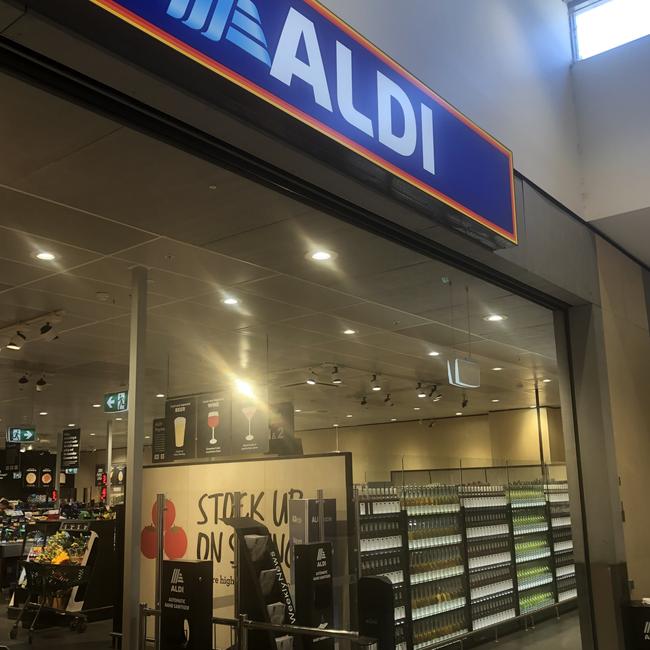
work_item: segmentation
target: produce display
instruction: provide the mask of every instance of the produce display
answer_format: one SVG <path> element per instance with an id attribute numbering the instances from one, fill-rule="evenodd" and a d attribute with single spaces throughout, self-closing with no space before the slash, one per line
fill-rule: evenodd
<path id="1" fill-rule="evenodd" d="M 81 564 L 84 555 L 86 550 L 87 542 L 85 536 L 71 536 L 68 532 L 60 531 L 48 537 L 45 545 L 40 552 L 32 560 L 37 563 L 58 565 L 63 564 Z"/>

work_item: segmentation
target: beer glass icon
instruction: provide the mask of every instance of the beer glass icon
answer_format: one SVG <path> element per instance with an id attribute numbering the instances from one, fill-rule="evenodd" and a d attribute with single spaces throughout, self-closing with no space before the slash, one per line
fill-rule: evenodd
<path id="1" fill-rule="evenodd" d="M 185 439 L 186 421 L 186 417 L 182 416 L 179 416 L 174 419 L 175 445 L 177 449 L 184 447 Z"/>

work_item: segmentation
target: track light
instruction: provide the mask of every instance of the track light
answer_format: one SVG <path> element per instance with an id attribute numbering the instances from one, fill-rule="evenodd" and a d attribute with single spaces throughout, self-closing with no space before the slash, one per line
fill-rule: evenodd
<path id="1" fill-rule="evenodd" d="M 443 397 L 444 396 L 440 393 L 437 393 L 437 394 L 433 399 L 434 402 L 439 402 Z"/>
<path id="2" fill-rule="evenodd" d="M 44 377 L 44 375 L 42 375 L 36 383 L 36 389 L 38 392 L 42 392 L 46 388 L 48 384 Z"/>
<path id="3" fill-rule="evenodd" d="M 22 385 L 27 384 L 29 381 L 29 379 L 27 375 L 25 374 L 19 378 L 18 383 Z"/>
<path id="4" fill-rule="evenodd" d="M 426 398 L 427 394 L 425 390 L 422 386 L 421 382 L 418 382 L 416 390 L 416 394 L 418 398 Z"/>
<path id="5" fill-rule="evenodd" d="M 371 381 L 371 387 L 372 391 L 376 392 L 381 391 L 381 387 L 377 379 L 377 375 L 373 373 Z"/>
<path id="6" fill-rule="evenodd" d="M 431 388 L 429 393 L 428 397 L 433 399 L 434 398 L 437 391 L 437 385 L 434 384 Z"/>
<path id="7" fill-rule="evenodd" d="M 331 380 L 332 384 L 339 385 L 343 383 L 343 381 L 340 375 L 339 370 L 337 366 L 334 366 L 333 370 L 331 374 Z"/>
<path id="8" fill-rule="evenodd" d="M 16 334 L 7 345 L 6 348 L 14 350 L 20 350 L 23 346 L 23 345 L 26 340 L 26 336 L 21 332 L 17 330 Z"/>
<path id="9" fill-rule="evenodd" d="M 465 396 L 464 395 L 462 402 L 462 408 L 466 408 L 469 402 L 469 399 Z"/>
<path id="10" fill-rule="evenodd" d="M 40 339 L 47 341 L 51 341 L 58 337 L 57 336 L 55 328 L 50 322 L 46 322 L 45 324 L 41 326 L 40 331 Z"/>
<path id="11" fill-rule="evenodd" d="M 311 373 L 306 380 L 307 385 L 316 385 L 318 380 L 316 373 L 312 370 Z"/>
<path id="12" fill-rule="evenodd" d="M 360 402 L 360 405 L 363 407 L 367 406 L 367 400 L 366 396 L 363 396 Z"/>

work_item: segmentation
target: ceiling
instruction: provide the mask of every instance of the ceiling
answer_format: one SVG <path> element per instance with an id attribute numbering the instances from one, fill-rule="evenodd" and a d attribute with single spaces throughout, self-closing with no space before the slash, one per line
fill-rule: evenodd
<path id="1" fill-rule="evenodd" d="M 91 404 L 100 402 L 103 394 L 128 385 L 131 268 L 144 265 L 149 272 L 146 372 L 146 432 L 150 432 L 152 418 L 163 415 L 164 399 L 158 397 L 209 391 L 230 384 L 234 375 L 268 385 L 271 401 L 293 400 L 298 430 L 381 422 L 450 417 L 532 406 L 537 381 L 542 404 L 559 404 L 552 312 L 506 291 L 368 233 L 10 77 L 0 75 L 0 142 L 0 331 L 13 332 L 11 325 L 58 309 L 65 312 L 55 341 L 30 340 L 20 351 L 0 350 L 0 415 L 2 426 L 34 422 L 49 446 L 58 430 L 72 424 L 82 427 L 82 448 L 103 448 L 107 417 Z M 446 384 L 446 361 L 458 355 L 481 363 L 482 388 L 467 393 L 469 404 L 462 409 L 463 392 Z M 429 389 L 436 383 L 443 397 L 438 403 L 415 396 L 418 381 Z M 315 263 L 308 254 L 320 248 L 335 252 L 334 260 Z M 115 422 L 116 444 L 124 440 L 126 419 Z M 331 385 L 332 367 L 338 366 L 344 384 Z M 39 251 L 52 252 L 56 260 L 43 262 L 34 256 Z M 495 312 L 508 317 L 502 322 L 487 322 L 484 317 Z M 369 379 L 376 373 L 382 390 L 371 392 Z M 313 369 L 320 383 L 309 387 L 304 380 Z M 48 384 L 40 393 L 33 387 L 42 374 Z M 236 297 L 237 305 L 224 305 L 224 297 Z"/>

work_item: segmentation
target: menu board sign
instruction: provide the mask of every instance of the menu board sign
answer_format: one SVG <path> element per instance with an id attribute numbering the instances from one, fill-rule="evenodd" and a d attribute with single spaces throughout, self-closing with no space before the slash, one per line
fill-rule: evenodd
<path id="1" fill-rule="evenodd" d="M 153 463 L 159 463 L 166 462 L 167 458 L 167 450 L 168 446 L 166 420 L 165 418 L 158 418 L 153 420 L 152 441 L 152 459 Z"/>
<path id="2" fill-rule="evenodd" d="M 67 429 L 63 431 L 62 456 L 61 468 L 65 470 L 76 469 L 79 467 L 80 459 L 80 429 Z"/>
<path id="3" fill-rule="evenodd" d="M 249 453 L 266 453 L 268 449 L 268 410 L 263 406 L 266 402 L 258 396 L 252 397 L 238 395 L 233 397 L 232 404 L 232 454 Z"/>
<path id="4" fill-rule="evenodd" d="M 23 472 L 23 483 L 25 487 L 30 488 L 34 488 L 38 487 L 39 470 L 34 467 L 27 467 Z"/>
<path id="5" fill-rule="evenodd" d="M 51 487 L 53 483 L 54 471 L 51 467 L 42 467 L 40 471 L 40 483 L 41 487 L 46 488 Z"/>
<path id="6" fill-rule="evenodd" d="M 197 399 L 194 395 L 190 397 L 180 398 L 166 401 L 166 413 L 168 444 L 167 452 L 170 460 L 190 459 L 196 457 L 196 421 Z"/>
<path id="7" fill-rule="evenodd" d="M 198 396 L 197 435 L 198 453 L 199 457 L 207 457 L 231 454 L 231 401 L 229 393 L 213 393 Z"/>

